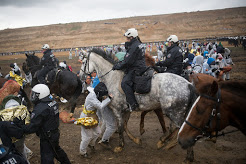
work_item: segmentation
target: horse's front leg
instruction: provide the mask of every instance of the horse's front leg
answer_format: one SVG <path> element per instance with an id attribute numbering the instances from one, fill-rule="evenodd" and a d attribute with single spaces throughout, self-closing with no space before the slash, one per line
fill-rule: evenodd
<path id="1" fill-rule="evenodd" d="M 190 147 L 187 149 L 187 153 L 185 161 L 182 163 L 188 164 L 192 163 L 194 160 L 194 154 L 193 147 Z"/>
<path id="2" fill-rule="evenodd" d="M 121 152 L 123 150 L 124 144 L 124 137 L 123 132 L 124 134 L 124 123 L 122 115 L 118 116 L 117 115 L 118 125 L 119 140 L 119 146 L 117 147 L 115 147 L 114 152 L 117 153 Z"/>
<path id="3" fill-rule="evenodd" d="M 160 139 L 157 144 L 157 148 L 159 149 L 163 147 L 167 150 L 172 148 L 172 147 L 176 146 L 178 142 L 177 141 L 177 137 L 179 129 L 177 128 L 173 130 L 172 129 L 171 133 L 167 133 L 163 135 Z"/>
<path id="4" fill-rule="evenodd" d="M 128 121 L 130 117 L 130 112 L 126 112 L 125 115 L 124 124 L 124 128 L 126 132 L 126 133 L 131 140 L 135 143 L 139 145 L 141 144 L 141 142 L 140 138 L 136 137 L 133 136 L 128 129 L 127 126 Z"/>

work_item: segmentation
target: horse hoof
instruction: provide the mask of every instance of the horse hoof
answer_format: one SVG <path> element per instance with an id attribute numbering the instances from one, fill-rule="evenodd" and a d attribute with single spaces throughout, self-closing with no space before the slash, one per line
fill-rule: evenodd
<path id="1" fill-rule="evenodd" d="M 115 147 L 114 151 L 115 153 L 119 153 L 122 152 L 123 148 L 121 147 Z"/>
<path id="2" fill-rule="evenodd" d="M 190 164 L 194 161 L 191 161 L 187 159 L 186 159 L 181 163 L 184 164 Z"/>
<path id="3" fill-rule="evenodd" d="M 140 138 L 136 138 L 135 143 L 139 145 L 143 144 L 142 143 Z"/>
<path id="4" fill-rule="evenodd" d="M 157 144 L 157 149 L 161 149 L 164 145 L 164 144 L 160 139 Z"/>

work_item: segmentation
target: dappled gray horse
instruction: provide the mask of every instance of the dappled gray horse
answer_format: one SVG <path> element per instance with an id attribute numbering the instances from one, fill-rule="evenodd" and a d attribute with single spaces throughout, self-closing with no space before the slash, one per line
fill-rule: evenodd
<path id="1" fill-rule="evenodd" d="M 151 90 L 148 94 L 135 94 L 138 103 L 140 111 L 144 111 L 153 110 L 161 108 L 164 114 L 172 120 L 178 128 L 183 123 L 187 110 L 191 107 L 194 100 L 195 94 L 193 91 L 193 86 L 186 80 L 180 76 L 174 74 L 168 73 L 160 73 L 154 75 L 152 79 Z M 117 118 L 119 127 L 119 134 L 120 138 L 119 145 L 115 150 L 122 150 L 124 143 L 124 139 L 123 135 L 124 129 L 124 125 L 126 126 L 130 116 L 130 112 L 126 111 L 127 107 L 126 98 L 124 93 L 121 88 L 121 82 L 125 72 L 119 71 L 111 71 L 114 63 L 115 63 L 112 57 L 108 56 L 103 50 L 99 49 L 93 49 L 85 58 L 82 63 L 81 70 L 87 74 L 91 73 L 92 71 L 96 70 L 100 80 L 106 84 L 109 93 L 112 93 L 114 97 L 111 102 L 109 106 L 113 111 Z M 126 133 L 130 133 L 127 129 Z M 136 139 L 130 134 L 133 137 L 130 139 Z"/>

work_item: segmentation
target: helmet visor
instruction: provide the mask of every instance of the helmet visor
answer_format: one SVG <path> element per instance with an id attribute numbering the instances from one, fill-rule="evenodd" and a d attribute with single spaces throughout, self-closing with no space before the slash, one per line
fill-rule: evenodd
<path id="1" fill-rule="evenodd" d="M 41 94 L 33 91 L 32 91 L 30 96 L 30 100 L 34 103 L 38 101 L 39 99 L 39 95 Z"/>

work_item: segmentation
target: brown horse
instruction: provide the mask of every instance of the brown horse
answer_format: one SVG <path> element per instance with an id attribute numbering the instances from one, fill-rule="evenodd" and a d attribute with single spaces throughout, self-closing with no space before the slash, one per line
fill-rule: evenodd
<path id="1" fill-rule="evenodd" d="M 162 128 L 164 134 L 165 134 L 167 130 L 166 129 L 165 123 L 162 110 L 160 109 L 162 108 L 158 109 L 154 110 L 154 111 L 158 118 Z M 154 66 L 155 64 L 155 60 L 150 54 L 146 53 L 145 56 L 145 62 L 147 66 Z M 144 111 L 142 112 L 141 113 L 140 128 L 140 133 L 141 135 L 145 132 L 144 127 L 144 118 L 146 114 L 150 112 L 151 111 Z M 158 146 L 158 148 L 161 148 L 161 146 Z"/>
<path id="2" fill-rule="evenodd" d="M 183 149 L 189 148 L 195 144 L 198 139 L 204 136 L 209 137 L 214 137 L 211 133 L 215 131 L 216 135 L 215 136 L 220 136 L 219 131 L 230 125 L 235 127 L 239 129 L 246 136 L 246 100 L 246 82 L 234 81 L 226 81 L 219 82 L 215 80 L 211 82 L 209 77 L 205 81 L 198 77 L 199 84 L 196 87 L 199 96 L 193 105 L 185 121 L 179 131 L 178 137 L 178 141 Z"/>
<path id="3" fill-rule="evenodd" d="M 20 96 L 24 98 L 27 104 L 28 109 L 32 108 L 31 107 L 31 103 L 25 91 L 20 86 L 17 82 L 13 80 L 9 80 L 2 78 L 0 78 L 0 105 L 2 101 L 6 96 L 11 95 L 15 95 L 20 94 Z"/>

